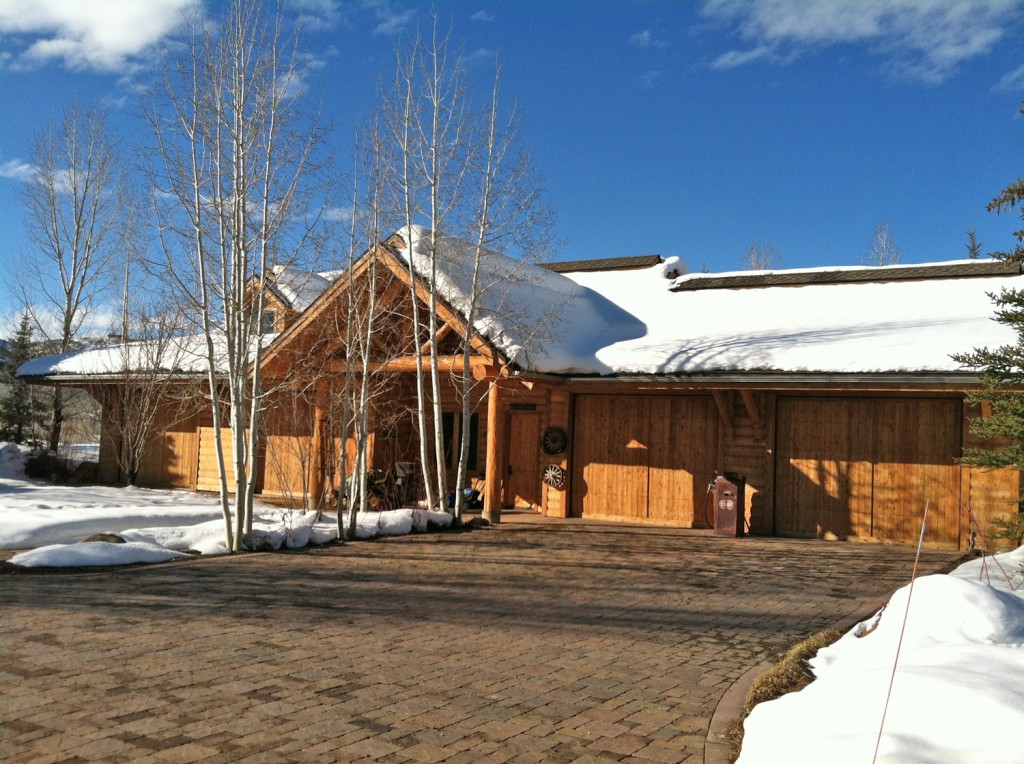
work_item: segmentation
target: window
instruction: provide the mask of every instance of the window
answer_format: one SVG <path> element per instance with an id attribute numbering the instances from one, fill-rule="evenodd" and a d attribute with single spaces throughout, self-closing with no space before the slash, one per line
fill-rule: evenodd
<path id="1" fill-rule="evenodd" d="M 460 444 L 463 427 L 463 419 L 460 413 L 457 418 L 455 412 L 442 412 L 442 434 L 444 449 L 445 467 L 450 468 L 456 466 L 457 460 L 456 449 Z M 476 471 L 478 467 L 479 425 L 479 413 L 472 413 L 469 420 L 468 443 L 469 450 L 466 467 L 467 471 Z M 455 427 L 458 421 L 458 428 Z"/>
<path id="2" fill-rule="evenodd" d="M 260 314 L 259 333 L 262 335 L 274 333 L 276 321 L 276 311 L 265 311 Z"/>

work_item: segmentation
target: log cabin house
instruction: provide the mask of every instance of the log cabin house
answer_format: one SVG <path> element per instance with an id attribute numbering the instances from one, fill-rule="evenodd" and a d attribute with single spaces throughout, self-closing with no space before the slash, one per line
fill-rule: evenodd
<path id="1" fill-rule="evenodd" d="M 421 312 L 428 311 L 426 230 L 415 227 L 372 247 L 348 272 L 313 275 L 280 268 L 269 278 L 263 375 L 273 390 L 267 410 L 259 489 L 265 497 L 331 497 L 337 486 L 337 461 L 351 450 L 351 434 L 338 432 L 337 402 L 345 374 L 351 305 L 376 322 L 365 369 L 376 379 L 370 443 L 373 464 L 386 468 L 417 457 L 414 380 L 416 360 L 435 348 L 446 375 L 441 388 L 447 456 L 463 428 L 470 428 L 469 471 L 485 476 L 485 515 L 497 521 L 502 508 L 518 507 L 554 517 L 578 517 L 697 528 L 710 528 L 708 483 L 725 471 L 746 476 L 743 516 L 750 532 L 765 535 L 916 542 L 926 502 L 930 508 L 925 540 L 935 546 L 968 549 L 993 516 L 1018 512 L 1019 471 L 961 468 L 955 460 L 974 441 L 967 424 L 984 413 L 965 404 L 964 393 L 978 378 L 959 367 L 949 354 L 1016 342 L 1012 332 L 992 320 L 991 292 L 1024 286 L 1019 266 L 993 261 L 959 261 L 919 265 L 690 274 L 679 260 L 645 257 L 528 265 L 491 252 L 485 262 L 486 285 L 470 332 L 466 333 L 471 263 L 469 244 L 441 236 L 433 336 L 412 336 L 410 287 L 415 284 Z M 139 473 L 144 485 L 212 490 L 217 486 L 208 413 L 165 416 Z M 29 380 L 83 387 L 107 406 L 118 375 L 93 350 L 29 362 L 18 372 Z M 461 422 L 462 337 L 469 335 L 474 415 Z M 104 427 L 99 474 L 117 480 L 113 431 Z M 174 371 L 182 381 L 199 376 L 202 361 L 177 360 Z"/>

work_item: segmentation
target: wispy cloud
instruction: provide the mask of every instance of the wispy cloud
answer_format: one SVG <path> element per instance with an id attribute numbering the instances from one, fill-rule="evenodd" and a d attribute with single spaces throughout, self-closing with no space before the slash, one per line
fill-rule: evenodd
<path id="1" fill-rule="evenodd" d="M 645 48 L 663 48 L 667 47 L 666 43 L 655 38 L 651 30 L 647 29 L 633 34 L 628 40 L 628 44 L 633 46 Z"/>
<path id="2" fill-rule="evenodd" d="M 812 50 L 843 44 L 867 44 L 869 53 L 882 58 L 884 68 L 893 75 L 928 83 L 938 83 L 952 76 L 963 62 L 987 53 L 1022 16 L 1020 0 L 808 0 L 796 4 L 790 0 L 706 0 L 703 10 L 705 16 L 729 26 L 749 47 L 727 51 L 711 62 L 714 68 L 732 68 L 760 60 L 786 63 Z"/>
<path id="3" fill-rule="evenodd" d="M 37 172 L 37 168 L 33 165 L 24 161 L 15 159 L 0 163 L 0 178 L 7 178 L 22 181 L 30 179 L 36 176 Z"/>
<path id="4" fill-rule="evenodd" d="M 1024 64 L 1003 75 L 993 89 L 998 92 L 1018 92 L 1024 89 Z"/>
<path id="5" fill-rule="evenodd" d="M 483 48 L 480 48 L 470 53 L 464 54 L 460 56 L 459 61 L 462 66 L 468 69 L 487 62 L 493 62 L 496 56 L 495 51 Z"/>
<path id="6" fill-rule="evenodd" d="M 319 31 L 333 28 L 344 22 L 339 0 L 300 0 L 298 5 L 300 17 L 304 28 L 311 31 Z"/>
<path id="7" fill-rule="evenodd" d="M 0 0 L 0 38 L 6 48 L 6 65 L 11 68 L 31 68 L 55 62 L 69 69 L 111 72 L 122 72 L 132 67 L 134 60 L 152 46 L 175 31 L 183 20 L 183 11 L 195 0 L 147 0 L 141 3 L 130 0 L 96 0 L 87 3 L 62 0 Z"/>
<path id="8" fill-rule="evenodd" d="M 657 70 L 650 70 L 643 74 L 640 79 L 640 86 L 644 89 L 653 89 L 657 84 L 661 77 L 661 72 Z"/>
<path id="9" fill-rule="evenodd" d="M 416 13 L 415 9 L 396 10 L 388 0 L 371 0 L 368 4 L 373 11 L 378 23 L 373 30 L 374 35 L 394 36 L 404 33 L 416 19 Z"/>
<path id="10" fill-rule="evenodd" d="M 479 10 L 473 14 L 470 18 L 474 21 L 483 22 L 490 22 L 494 21 L 495 17 L 491 14 L 485 10 Z"/>

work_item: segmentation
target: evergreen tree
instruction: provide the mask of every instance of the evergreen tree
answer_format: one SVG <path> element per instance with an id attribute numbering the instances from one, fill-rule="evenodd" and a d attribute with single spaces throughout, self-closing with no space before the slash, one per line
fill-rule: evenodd
<path id="1" fill-rule="evenodd" d="M 1024 468 L 1024 397 L 1019 391 L 1024 383 L 1024 290 L 1004 288 L 1001 292 L 992 296 L 996 307 L 995 320 L 1017 332 L 1016 343 L 993 348 L 978 348 L 969 353 L 953 355 L 956 361 L 981 373 L 981 384 L 978 390 L 967 393 L 967 403 L 982 405 L 985 416 L 973 419 L 970 432 L 990 443 L 985 448 L 966 449 L 960 463 L 968 466 L 992 469 L 1007 467 L 1019 470 Z M 986 206 L 988 211 L 1000 214 L 1016 214 L 1024 218 L 1024 180 L 1017 178 Z M 1018 502 L 1018 514 L 995 523 L 1003 537 L 1021 539 L 1024 535 L 1024 515 Z M 992 253 L 992 257 L 1004 261 L 1024 264 L 1024 229 L 1014 232 L 1016 242 L 1012 250 Z M 971 235 L 968 250 L 972 257 L 979 247 Z"/>
<path id="2" fill-rule="evenodd" d="M 970 259 L 978 259 L 981 254 L 981 244 L 977 239 L 976 233 L 972 226 L 968 226 L 968 241 L 966 245 L 967 252 Z"/>
<path id="3" fill-rule="evenodd" d="M 29 312 L 22 313 L 15 336 L 9 341 L 0 370 L 0 383 L 4 386 L 0 404 L 0 437 L 18 443 L 33 439 L 33 427 L 38 412 L 42 407 L 37 399 L 37 394 L 25 381 L 16 376 L 17 369 L 33 356 L 33 327 Z"/>

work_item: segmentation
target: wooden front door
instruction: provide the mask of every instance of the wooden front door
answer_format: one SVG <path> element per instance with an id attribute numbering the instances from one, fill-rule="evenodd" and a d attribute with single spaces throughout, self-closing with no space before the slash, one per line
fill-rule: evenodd
<path id="1" fill-rule="evenodd" d="M 540 446 L 540 416 L 536 413 L 510 413 L 507 431 L 508 437 L 503 502 L 503 506 L 510 507 L 536 508 L 540 506 L 541 481 L 539 472 Z"/>

